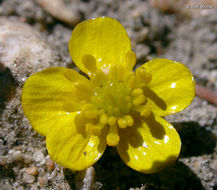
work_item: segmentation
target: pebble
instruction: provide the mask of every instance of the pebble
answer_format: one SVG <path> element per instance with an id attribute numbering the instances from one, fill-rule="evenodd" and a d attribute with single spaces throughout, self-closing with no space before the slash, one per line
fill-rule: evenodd
<path id="1" fill-rule="evenodd" d="M 49 172 L 52 172 L 55 167 L 55 165 L 54 161 L 53 161 L 50 159 L 48 159 L 45 164 L 45 165 Z"/>
<path id="2" fill-rule="evenodd" d="M 12 186 L 9 184 L 0 184 L 0 189 L 3 190 L 12 190 Z"/>
<path id="3" fill-rule="evenodd" d="M 23 177 L 23 181 L 26 183 L 30 184 L 34 182 L 35 181 L 35 177 L 26 173 L 24 173 Z"/>
<path id="4" fill-rule="evenodd" d="M 23 84 L 26 79 L 29 75 L 33 73 L 41 70 L 58 64 L 60 62 L 58 61 L 59 57 L 58 54 L 50 48 L 47 44 L 42 38 L 40 33 L 36 30 L 30 26 L 22 22 L 9 20 L 8 18 L 2 17 L 0 19 L 0 62 L 5 68 L 9 68 L 13 76 L 19 83 Z"/>
<path id="5" fill-rule="evenodd" d="M 211 163 L 210 167 L 215 171 L 216 171 L 217 174 L 217 160 L 215 160 Z"/>
<path id="6" fill-rule="evenodd" d="M 31 174 L 29 175 L 36 176 L 38 174 L 38 170 L 37 167 L 33 166 L 33 167 L 26 168 L 26 173 Z"/>
<path id="7" fill-rule="evenodd" d="M 94 187 L 95 171 L 94 167 L 90 166 L 92 167 L 87 168 L 86 170 L 82 171 L 79 172 L 76 177 L 75 182 L 76 189 L 87 190 L 92 189 Z"/>
<path id="8" fill-rule="evenodd" d="M 40 162 L 44 159 L 44 155 L 42 151 L 40 150 L 36 150 L 38 151 L 35 151 L 33 155 L 33 160 L 34 158 L 35 162 Z"/>
<path id="9" fill-rule="evenodd" d="M 23 160 L 23 156 L 21 152 L 22 151 L 12 151 L 11 153 L 13 158 L 15 161 L 19 161 Z"/>
<path id="10" fill-rule="evenodd" d="M 53 1 L 47 0 L 35 0 L 41 7 L 53 16 L 58 19 L 64 22 L 73 26 L 77 24 L 81 19 L 81 18 L 79 14 L 77 9 L 76 11 L 76 6 L 74 1 L 72 4 L 68 4 L 64 3 L 64 0 L 51 0 Z"/>

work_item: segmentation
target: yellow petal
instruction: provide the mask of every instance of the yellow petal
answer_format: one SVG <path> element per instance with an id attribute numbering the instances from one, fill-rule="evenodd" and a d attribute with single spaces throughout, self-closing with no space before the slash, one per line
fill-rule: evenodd
<path id="1" fill-rule="evenodd" d="M 73 85 L 77 82 L 81 81 L 84 82 L 88 82 L 88 80 L 72 69 L 68 69 L 59 67 L 53 67 L 37 73 L 29 77 L 25 83 L 23 88 L 22 95 L 22 106 L 25 114 L 29 120 L 33 128 L 38 132 L 43 135 L 45 135 L 51 130 L 57 126 L 56 122 L 58 121 L 62 114 L 69 113 L 80 110 L 83 103 L 73 96 Z"/>
<path id="2" fill-rule="evenodd" d="M 130 167 L 138 171 L 146 174 L 150 173 L 154 173 L 159 171 L 168 166 L 176 160 L 180 152 L 181 142 L 178 134 L 171 124 L 159 117 L 152 115 L 146 120 L 142 120 L 140 116 L 134 119 L 135 123 L 134 126 L 123 129 L 119 131 L 120 137 L 120 141 L 117 147 L 118 152 L 122 160 Z"/>
<path id="3" fill-rule="evenodd" d="M 50 156 L 52 160 L 65 167 L 75 171 L 79 170 L 83 170 L 94 164 L 102 155 L 106 147 L 106 130 L 103 131 L 100 136 L 96 136 L 88 134 L 84 132 L 78 132 L 76 129 L 78 124 L 76 123 L 74 119 L 77 114 L 74 112 L 73 114 L 65 115 L 60 118 L 57 122 L 58 127 L 49 132 L 46 138 L 46 145 Z"/>
<path id="4" fill-rule="evenodd" d="M 106 17 L 99 17 L 101 18 L 90 19 L 92 20 L 85 21 L 79 24 L 74 28 L 69 44 L 69 50 L 72 58 L 75 63 L 83 72 L 88 73 L 87 68 L 83 65 L 82 60 L 83 56 L 87 55 L 91 55 L 95 58 L 96 62 L 97 68 L 104 68 L 109 67 L 113 64 L 125 64 L 125 57 L 128 51 L 132 50 L 131 49 L 130 41 L 126 32 L 122 25 L 114 19 Z"/>
<path id="5" fill-rule="evenodd" d="M 195 95 L 195 82 L 193 78 L 192 74 L 188 68 L 183 64 L 166 59 L 155 59 L 146 63 L 142 67 L 146 68 L 146 72 L 151 73 L 152 77 L 151 81 L 147 87 L 144 87 L 144 93 L 147 97 L 150 104 L 153 112 L 158 115 L 163 116 L 169 115 L 180 111 L 187 107 L 192 101 Z"/>

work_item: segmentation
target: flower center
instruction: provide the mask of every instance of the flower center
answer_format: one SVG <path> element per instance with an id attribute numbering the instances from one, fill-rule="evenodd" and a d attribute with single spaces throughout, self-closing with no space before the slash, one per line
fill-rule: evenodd
<path id="1" fill-rule="evenodd" d="M 112 81 L 106 81 L 98 87 L 96 88 L 93 96 L 91 100 L 94 105 L 100 110 L 102 109 L 107 116 L 112 116 L 119 117 L 119 116 L 127 114 L 129 112 L 132 105 L 131 103 L 130 90 L 124 82 L 120 81 L 114 81 L 116 80 Z"/>
<path id="2" fill-rule="evenodd" d="M 132 112 L 138 112 L 143 117 L 147 117 L 150 115 L 151 111 L 144 94 L 143 87 L 147 85 L 151 80 L 151 75 L 145 71 L 144 67 L 139 67 L 134 74 L 130 69 L 134 66 L 136 57 L 133 52 L 128 52 L 126 55 L 126 61 L 127 65 L 123 66 L 121 64 L 113 65 L 109 68 L 96 69 L 96 61 L 94 57 L 90 55 L 85 55 L 82 60 L 85 67 L 90 71 L 88 75 L 90 79 L 90 86 L 80 83 L 75 86 L 75 96 L 86 99 L 88 103 L 84 104 L 81 111 L 76 118 L 78 122 L 84 125 L 86 132 L 95 135 L 100 135 L 104 129 L 108 129 L 107 140 L 107 144 L 111 146 L 116 146 L 120 140 L 118 128 L 132 127 L 134 123 Z M 130 64 L 131 68 L 128 67 Z"/>

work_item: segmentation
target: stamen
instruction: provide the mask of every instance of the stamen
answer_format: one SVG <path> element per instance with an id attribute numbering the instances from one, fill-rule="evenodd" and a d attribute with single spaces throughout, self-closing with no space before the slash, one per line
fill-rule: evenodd
<path id="1" fill-rule="evenodd" d="M 126 120 L 127 126 L 133 126 L 134 122 L 133 118 L 129 115 L 127 115 L 123 118 Z"/>
<path id="2" fill-rule="evenodd" d="M 100 122 L 104 124 L 108 123 L 108 118 L 107 114 L 102 114 L 100 118 Z"/>
<path id="3" fill-rule="evenodd" d="M 132 51 L 128 51 L 126 55 L 125 56 L 125 62 L 128 67 L 129 65 L 130 70 L 132 70 L 136 63 L 136 54 Z"/>
<path id="4" fill-rule="evenodd" d="M 151 73 L 145 71 L 147 70 L 145 68 L 141 66 L 142 67 L 138 67 L 140 68 L 136 69 L 135 73 L 136 77 L 141 83 L 146 84 L 147 84 L 151 81 L 152 77 Z"/>
<path id="5" fill-rule="evenodd" d="M 108 134 L 106 138 L 107 142 L 108 145 L 111 146 L 116 146 L 119 142 L 120 138 L 118 132 L 117 126 L 116 124 L 114 125 L 110 125 Z"/>
<path id="6" fill-rule="evenodd" d="M 95 73 L 97 69 L 96 66 L 96 61 L 94 57 L 92 55 L 88 54 L 86 56 L 85 54 L 82 58 L 82 62 L 85 67 L 92 73 Z"/>
<path id="7" fill-rule="evenodd" d="M 116 120 L 115 117 L 111 116 L 110 118 L 109 116 L 108 123 L 111 127 L 112 126 L 116 124 Z"/>
<path id="8" fill-rule="evenodd" d="M 134 98 L 133 97 L 132 103 L 135 105 L 139 105 L 145 102 L 145 98 L 146 99 L 144 95 L 140 95 L 138 96 Z"/>
<path id="9" fill-rule="evenodd" d="M 140 115 L 144 117 L 146 117 L 150 116 L 151 112 L 151 108 L 150 105 L 145 105 L 144 109 L 141 111 Z"/>
<path id="10" fill-rule="evenodd" d="M 151 106 L 147 104 L 143 105 L 139 105 L 132 107 L 133 110 L 140 113 L 140 115 L 144 117 L 148 117 L 151 113 Z"/>
<path id="11" fill-rule="evenodd" d="M 98 136 L 100 135 L 103 129 L 104 125 L 103 125 L 99 123 L 95 125 L 91 123 L 87 123 L 85 127 L 85 131 L 88 132 L 93 135 Z"/>
<path id="12" fill-rule="evenodd" d="M 131 93 L 131 95 L 135 97 L 143 94 L 143 90 L 141 88 L 138 88 L 134 89 Z"/>
<path id="13" fill-rule="evenodd" d="M 145 78 L 146 73 L 146 69 L 145 68 L 141 66 L 142 67 L 137 68 L 135 72 L 136 77 L 140 77 L 141 79 L 144 78 Z"/>
<path id="14" fill-rule="evenodd" d="M 144 117 L 148 117 L 151 113 L 151 109 L 145 109 L 139 114 Z"/>
<path id="15" fill-rule="evenodd" d="M 120 128 L 126 128 L 127 126 L 127 121 L 124 119 L 123 118 L 119 118 L 118 120 L 118 124 Z"/>
<path id="16" fill-rule="evenodd" d="M 118 121 L 118 126 L 121 128 L 126 128 L 128 126 L 132 126 L 134 124 L 134 120 L 133 119 L 130 115 L 127 115 L 122 118 L 119 118 Z"/>
<path id="17" fill-rule="evenodd" d="M 97 109 L 95 108 L 93 104 L 85 104 L 82 109 L 82 110 L 84 113 L 85 117 L 89 118 L 87 119 L 92 119 L 97 117 L 98 113 Z"/>

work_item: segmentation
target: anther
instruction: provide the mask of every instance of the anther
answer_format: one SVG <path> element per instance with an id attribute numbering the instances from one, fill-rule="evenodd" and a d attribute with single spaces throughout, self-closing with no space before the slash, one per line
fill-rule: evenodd
<path id="1" fill-rule="evenodd" d="M 125 62 L 128 67 L 129 65 L 130 70 L 132 70 L 136 63 L 136 54 L 132 51 L 128 51 L 126 55 L 125 56 Z"/>
<path id="2" fill-rule="evenodd" d="M 138 88 L 134 89 L 131 93 L 131 95 L 135 97 L 143 94 L 143 90 L 141 88 Z"/>
<path id="3" fill-rule="evenodd" d="M 132 126 L 134 124 L 134 120 L 133 119 L 130 115 L 126 115 L 125 117 L 124 115 L 124 120 L 126 121 L 127 125 L 128 126 Z"/>
<path id="4" fill-rule="evenodd" d="M 135 72 L 136 77 L 144 78 L 146 74 L 146 69 L 145 68 L 141 66 L 142 67 L 137 68 Z"/>
<path id="5" fill-rule="evenodd" d="M 94 106 L 92 105 L 94 104 L 85 104 L 82 109 L 82 110 L 84 113 L 85 117 L 89 118 L 87 119 L 92 119 L 97 117 L 98 113 L 98 112 Z"/>
<path id="6" fill-rule="evenodd" d="M 106 124 L 108 122 L 108 118 L 107 114 L 102 114 L 100 118 L 100 122 L 104 124 Z"/>
<path id="7" fill-rule="evenodd" d="M 82 58 L 82 62 L 85 67 L 92 73 L 95 73 L 97 69 L 96 66 L 96 62 L 95 58 L 91 55 L 87 54 L 88 55 L 84 55 Z"/>
<path id="8" fill-rule="evenodd" d="M 111 116 L 110 118 L 109 116 L 108 123 L 111 127 L 112 126 L 116 124 L 116 120 L 115 117 Z"/>
<path id="9" fill-rule="evenodd" d="M 144 95 L 140 95 L 138 96 L 134 98 L 133 98 L 132 102 L 135 106 L 138 105 L 139 105 L 145 102 L 145 98 L 146 99 Z"/>
<path id="10" fill-rule="evenodd" d="M 110 146 L 116 146 L 119 142 L 120 138 L 118 132 L 117 125 L 115 125 L 117 124 L 113 125 L 109 127 L 109 131 L 107 137 L 106 136 L 107 144 Z"/>
<path id="11" fill-rule="evenodd" d="M 121 128 L 126 128 L 127 126 L 127 121 L 125 119 L 121 118 L 119 118 L 117 124 L 118 122 L 118 126 Z"/>
<path id="12" fill-rule="evenodd" d="M 140 66 L 137 70 L 136 68 L 135 74 L 137 79 L 141 82 L 146 84 L 150 82 L 152 80 L 152 76 L 151 73 L 145 71 L 147 70 L 145 68 L 141 66 L 141 68 Z"/>
<path id="13" fill-rule="evenodd" d="M 140 112 L 140 115 L 144 117 L 148 117 L 151 113 L 151 109 L 150 106 L 146 105 L 145 104 L 145 108 Z"/>
<path id="14" fill-rule="evenodd" d="M 85 126 L 85 131 L 88 132 L 93 135 L 98 136 L 100 135 L 104 126 L 104 125 L 97 124 L 95 125 L 91 123 L 87 123 Z"/>

